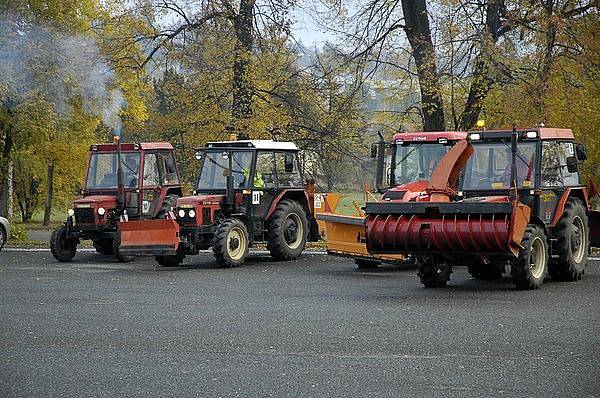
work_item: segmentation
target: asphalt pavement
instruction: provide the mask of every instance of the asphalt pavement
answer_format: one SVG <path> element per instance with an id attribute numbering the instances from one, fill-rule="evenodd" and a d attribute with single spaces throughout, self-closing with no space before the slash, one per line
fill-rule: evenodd
<path id="1" fill-rule="evenodd" d="M 351 261 L 320 255 L 306 255 L 294 262 L 271 262 L 268 257 L 254 254 L 243 269 L 219 269 L 208 253 L 186 259 L 185 267 L 161 268 L 147 257 L 128 264 L 116 264 L 108 257 L 79 252 L 74 263 L 57 264 L 48 251 L 6 251 L 0 252 L 0 397 L 62 396 L 66 397 L 97 396 L 358 396 L 416 397 L 443 396 L 600 396 L 600 338 L 599 334 L 600 262 L 591 262 L 582 281 L 574 283 L 546 283 L 540 291 L 515 291 L 508 278 L 490 282 L 472 280 L 464 268 L 456 268 L 448 289 L 426 289 L 420 286 L 414 270 L 390 265 L 374 271 L 358 271 Z"/>

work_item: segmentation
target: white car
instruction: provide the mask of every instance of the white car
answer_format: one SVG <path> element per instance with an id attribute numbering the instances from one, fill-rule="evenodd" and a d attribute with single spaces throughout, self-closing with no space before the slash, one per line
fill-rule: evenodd
<path id="1" fill-rule="evenodd" d="M 10 236 L 11 228 L 10 230 L 10 225 L 7 219 L 3 217 L 0 217 L 0 250 L 2 250 L 3 246 Z"/>

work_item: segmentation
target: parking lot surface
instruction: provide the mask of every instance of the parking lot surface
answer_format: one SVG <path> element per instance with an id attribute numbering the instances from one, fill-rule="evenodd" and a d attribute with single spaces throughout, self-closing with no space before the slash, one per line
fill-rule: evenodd
<path id="1" fill-rule="evenodd" d="M 218 269 L 208 253 L 186 259 L 184 267 L 161 268 L 151 258 L 141 258 L 130 264 L 115 264 L 110 257 L 80 252 L 73 263 L 57 264 L 48 251 L 7 251 L 0 252 L 0 396 L 361 396 L 600 396 L 600 302 L 600 262 L 591 262 L 582 281 L 574 283 L 546 283 L 540 291 L 515 291 L 508 278 L 493 282 L 472 280 L 464 268 L 456 268 L 448 289 L 424 289 L 411 269 L 389 265 L 367 272 L 357 270 L 351 261 L 320 255 L 305 255 L 297 262 L 271 262 L 267 256 L 253 254 L 243 269 Z"/>

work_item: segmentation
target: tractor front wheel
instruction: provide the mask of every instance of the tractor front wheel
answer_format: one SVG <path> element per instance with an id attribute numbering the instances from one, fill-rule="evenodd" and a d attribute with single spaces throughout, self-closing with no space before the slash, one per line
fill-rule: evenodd
<path id="1" fill-rule="evenodd" d="M 305 247 L 309 232 L 307 216 L 304 210 L 300 204 L 293 200 L 282 200 L 276 207 L 269 221 L 268 225 L 267 248 L 274 259 L 284 261 L 297 259 L 302 253 Z"/>
<path id="2" fill-rule="evenodd" d="M 382 263 L 378 260 L 374 260 L 362 258 L 355 258 L 354 262 L 357 266 L 357 268 L 362 270 L 365 269 L 377 269 L 381 264 Z"/>
<path id="3" fill-rule="evenodd" d="M 164 267 L 177 267 L 182 263 L 185 258 L 185 253 L 180 247 L 177 251 L 175 255 L 167 255 L 155 256 L 155 260 L 159 263 L 158 264 Z"/>
<path id="4" fill-rule="evenodd" d="M 570 198 L 565 205 L 563 214 L 553 231 L 552 235 L 557 239 L 553 245 L 554 254 L 559 258 L 549 260 L 549 273 L 552 279 L 556 281 L 573 281 L 580 280 L 586 266 L 590 243 L 589 236 L 589 228 L 587 212 L 582 201 L 576 198 Z"/>
<path id="5" fill-rule="evenodd" d="M 478 262 L 473 264 L 469 264 L 467 269 L 469 273 L 474 279 L 487 280 L 500 279 L 505 270 L 506 262 L 498 261 L 493 261 L 487 265 L 481 261 Z"/>
<path id="6" fill-rule="evenodd" d="M 445 287 L 450 279 L 450 275 L 453 273 L 452 266 L 449 262 L 442 258 L 439 258 L 435 256 L 423 256 L 416 259 L 417 269 L 417 274 L 419 277 L 421 282 L 425 287 L 434 288 Z"/>
<path id="7" fill-rule="evenodd" d="M 228 268 L 240 267 L 243 264 L 249 249 L 249 235 L 246 227 L 242 221 L 234 218 L 223 220 L 216 230 L 213 242 L 213 252 L 216 259 L 220 266 Z"/>
<path id="8" fill-rule="evenodd" d="M 539 225 L 529 224 L 526 229 L 521 244 L 522 248 L 520 251 L 517 258 L 511 261 L 511 275 L 513 282 L 519 290 L 532 290 L 541 287 L 548 271 L 548 262 L 549 256 L 547 238 L 543 229 Z"/>
<path id="9" fill-rule="evenodd" d="M 57 261 L 62 262 L 68 262 L 72 261 L 76 253 L 78 241 L 67 237 L 67 226 L 62 226 L 52 232 L 50 240 L 50 246 L 51 252 L 53 256 Z"/>
<path id="10" fill-rule="evenodd" d="M 104 255 L 112 255 L 113 253 L 113 241 L 109 239 L 100 239 L 96 240 L 93 240 L 93 245 L 96 250 L 97 253 Z"/>
<path id="11" fill-rule="evenodd" d="M 130 256 L 124 255 L 120 252 L 121 236 L 120 230 L 118 228 L 114 235 L 113 244 L 113 252 L 116 262 L 122 263 L 126 263 L 130 262 L 134 260 L 134 256 Z"/>

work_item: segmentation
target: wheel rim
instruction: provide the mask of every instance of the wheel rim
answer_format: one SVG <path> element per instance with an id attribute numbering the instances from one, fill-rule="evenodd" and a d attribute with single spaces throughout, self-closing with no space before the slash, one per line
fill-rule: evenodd
<path id="1" fill-rule="evenodd" d="M 531 252 L 529 260 L 530 272 L 534 278 L 539 279 L 543 274 L 545 267 L 546 249 L 544 243 L 542 239 L 537 236 L 533 241 L 531 247 Z"/>
<path id="2" fill-rule="evenodd" d="M 287 245 L 290 249 L 297 249 L 300 245 L 302 241 L 303 233 L 303 227 L 302 222 L 299 216 L 295 213 L 290 213 L 286 218 L 284 224 L 284 238 Z"/>
<path id="3" fill-rule="evenodd" d="M 570 246 L 571 252 L 575 263 L 580 263 L 583 259 L 585 255 L 585 248 L 587 244 L 586 240 L 587 238 L 584 232 L 585 228 L 582 219 L 578 216 L 574 218 L 572 228 L 571 226 Z"/>
<path id="4" fill-rule="evenodd" d="M 240 260 L 243 256 L 245 252 L 246 246 L 246 242 L 245 235 L 241 229 L 242 228 L 235 227 L 230 230 L 227 236 L 227 241 L 226 245 L 228 254 L 232 260 Z"/>

